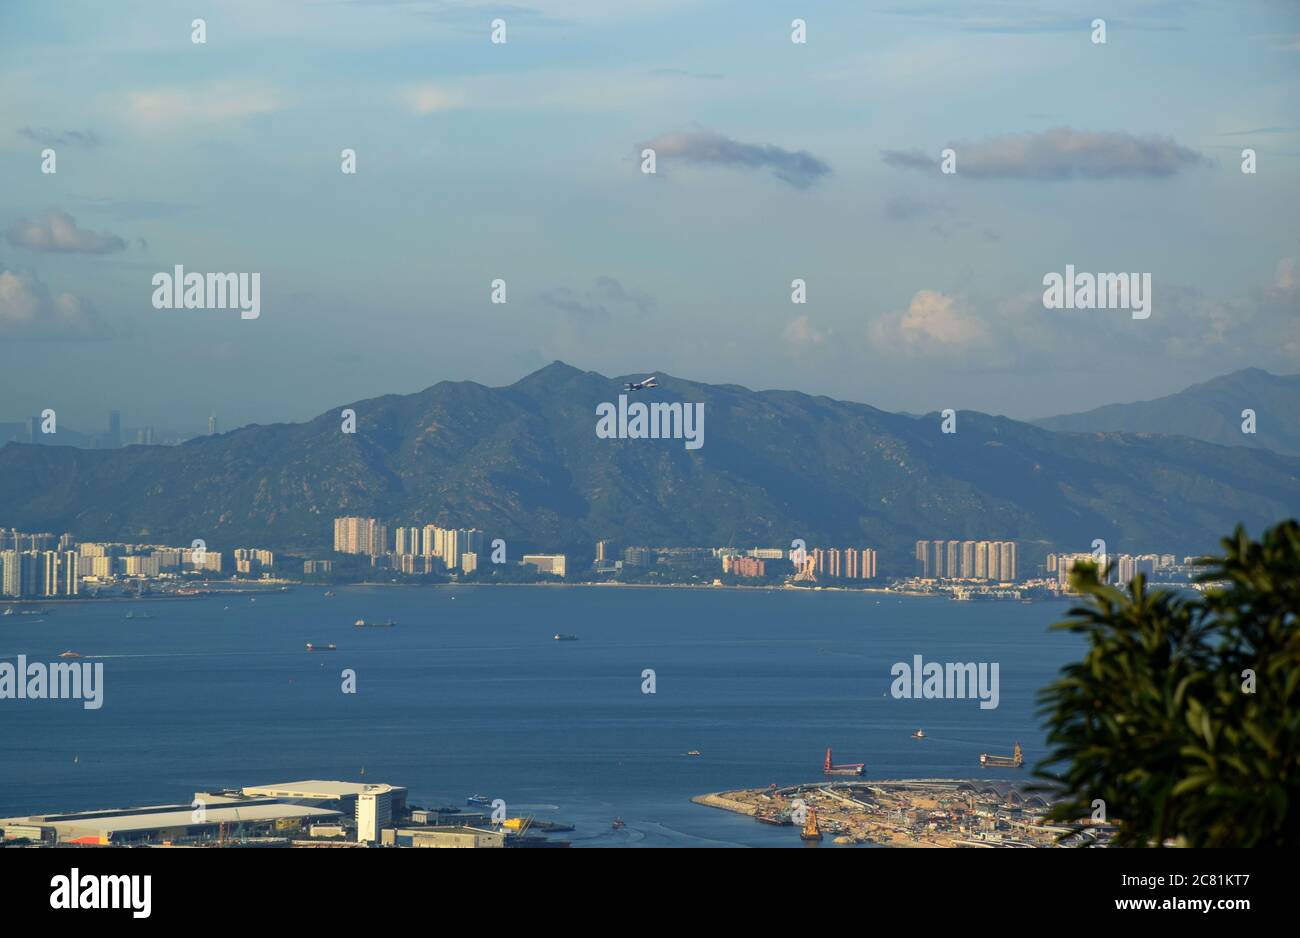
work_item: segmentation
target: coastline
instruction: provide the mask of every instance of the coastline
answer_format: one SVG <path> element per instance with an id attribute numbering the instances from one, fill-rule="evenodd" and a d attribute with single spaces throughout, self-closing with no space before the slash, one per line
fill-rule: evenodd
<path id="1" fill-rule="evenodd" d="M 786 836 L 797 836 L 806 818 L 815 826 L 813 841 L 829 836 L 836 845 L 937 848 L 1012 846 L 1047 848 L 1057 846 L 1069 829 L 1047 821 L 1048 801 L 1025 790 L 1029 781 L 970 778 L 904 779 L 806 782 L 790 786 L 725 790 L 690 797 L 692 803 L 762 820 L 776 829 L 790 828 Z"/>

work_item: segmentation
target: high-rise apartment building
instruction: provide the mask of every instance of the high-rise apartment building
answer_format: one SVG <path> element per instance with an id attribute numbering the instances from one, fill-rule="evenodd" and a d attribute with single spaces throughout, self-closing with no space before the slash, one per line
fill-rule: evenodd
<path id="1" fill-rule="evenodd" d="M 421 528 L 413 526 L 400 526 L 396 529 L 395 540 L 395 553 L 402 555 L 421 555 Z"/>
<path id="2" fill-rule="evenodd" d="M 433 524 L 424 525 L 423 534 L 422 553 L 427 557 L 441 557 L 443 544 L 443 529 Z"/>
<path id="3" fill-rule="evenodd" d="M 933 554 L 932 552 L 933 567 L 931 575 L 934 578 L 943 578 L 945 575 L 944 559 L 946 543 L 944 540 L 934 540 L 932 542 Z"/>
<path id="4" fill-rule="evenodd" d="M 387 552 L 387 526 L 373 518 L 351 517 L 335 518 L 334 529 L 334 551 L 342 553 L 378 556 Z"/>
<path id="5" fill-rule="evenodd" d="M 1004 541 L 999 543 L 999 547 L 1001 566 L 1001 582 L 1014 582 L 1017 578 L 1017 568 L 1016 545 L 1014 541 Z"/>
<path id="6" fill-rule="evenodd" d="M 22 555 L 17 550 L 9 549 L 0 554 L 0 593 L 6 596 L 17 597 L 22 596 Z"/>

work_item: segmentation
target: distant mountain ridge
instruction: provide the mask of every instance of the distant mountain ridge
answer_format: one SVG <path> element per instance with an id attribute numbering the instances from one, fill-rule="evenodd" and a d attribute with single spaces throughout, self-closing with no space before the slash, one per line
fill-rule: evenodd
<path id="1" fill-rule="evenodd" d="M 1225 375 L 1155 400 L 1103 406 L 1085 412 L 1058 416 L 1032 421 L 1037 425 L 1053 431 L 1076 432 L 1112 431 L 1182 435 L 1223 445 L 1261 447 L 1292 455 L 1300 455 L 1300 375 L 1274 375 L 1264 370 L 1252 368 Z M 1242 412 L 1247 409 L 1255 411 L 1256 433 L 1242 433 Z"/>
<path id="2" fill-rule="evenodd" d="M 0 526 L 74 533 L 86 538 L 185 543 L 201 537 L 214 549 L 254 546 L 319 554 L 329 551 L 335 515 L 373 515 L 391 522 L 476 526 L 506 540 L 510 558 L 544 547 L 589 557 L 598 537 L 626 545 L 783 546 L 800 537 L 810 546 L 869 546 L 881 549 L 881 573 L 911 573 L 912 542 L 918 538 L 1013 538 L 1032 546 L 1085 550 L 1100 536 L 1111 550 L 1207 551 L 1240 520 L 1255 530 L 1300 512 L 1300 459 L 1259 449 L 1228 448 L 1180 437 L 1058 433 L 1014 420 L 960 411 L 955 435 L 941 433 L 938 413 L 916 418 L 793 391 L 752 391 L 736 385 L 707 385 L 648 370 L 612 379 L 556 362 L 506 387 L 492 388 L 471 382 L 441 382 L 422 391 L 345 404 L 357 414 L 357 433 L 341 433 L 341 407 L 299 424 L 254 425 L 174 446 L 92 450 L 11 443 L 0 449 Z M 657 373 L 661 387 L 634 394 L 634 400 L 705 403 L 705 446 L 689 452 L 680 440 L 598 439 L 596 406 L 617 400 L 624 381 Z"/>

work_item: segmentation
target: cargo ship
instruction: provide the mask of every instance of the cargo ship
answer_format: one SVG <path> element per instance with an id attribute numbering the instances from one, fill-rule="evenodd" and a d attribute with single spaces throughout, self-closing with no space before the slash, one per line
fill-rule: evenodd
<path id="1" fill-rule="evenodd" d="M 985 767 L 1003 767 L 1018 768 L 1022 766 L 1024 761 L 1020 743 L 1015 742 L 1012 756 L 992 755 L 985 753 L 980 755 L 980 766 Z"/>
<path id="2" fill-rule="evenodd" d="M 823 771 L 826 776 L 862 776 L 864 769 L 864 763 L 834 764 L 831 747 L 827 747 L 825 757 Z"/>
<path id="3" fill-rule="evenodd" d="M 324 645 L 319 645 L 308 642 L 306 645 L 306 651 L 325 650 L 336 650 L 337 646 L 333 643 L 329 643 Z"/>

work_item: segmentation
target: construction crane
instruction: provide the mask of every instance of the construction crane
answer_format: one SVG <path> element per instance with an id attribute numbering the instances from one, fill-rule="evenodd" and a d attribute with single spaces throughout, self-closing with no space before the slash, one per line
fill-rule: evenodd
<path id="1" fill-rule="evenodd" d="M 862 776 L 864 769 L 864 763 L 833 764 L 832 750 L 829 746 L 826 751 L 823 770 L 825 776 Z"/>

